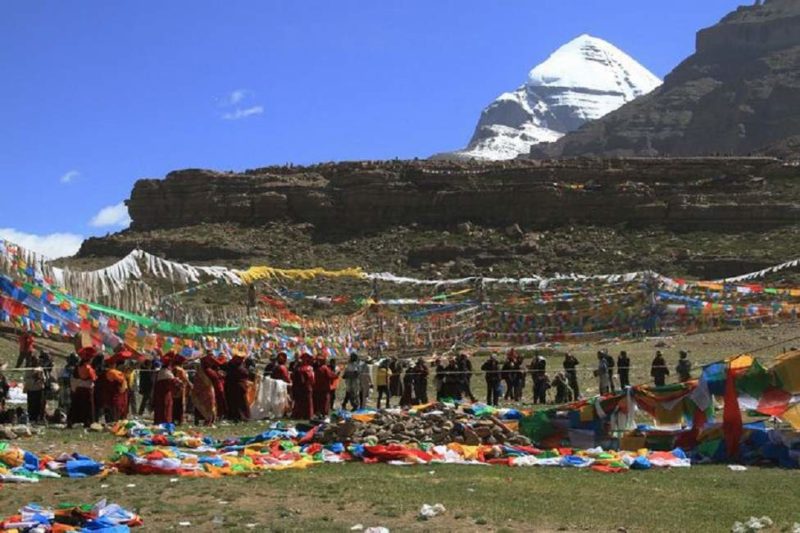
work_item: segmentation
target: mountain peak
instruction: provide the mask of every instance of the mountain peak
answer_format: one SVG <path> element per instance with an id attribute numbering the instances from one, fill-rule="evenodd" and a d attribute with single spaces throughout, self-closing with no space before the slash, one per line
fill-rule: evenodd
<path id="1" fill-rule="evenodd" d="M 539 87 L 570 87 L 596 91 L 620 93 L 630 100 L 651 91 L 661 84 L 661 80 L 654 75 L 627 54 L 612 44 L 604 40 L 587 34 L 583 34 L 559 48 L 545 61 L 531 70 L 528 76 L 528 85 Z"/>
<path id="2" fill-rule="evenodd" d="M 583 125 L 587 121 L 599 118 L 642 95 L 650 92 L 662 83 L 659 79 L 621 50 L 605 40 L 586 34 L 582 34 L 559 48 L 542 63 L 531 70 L 525 83 L 514 91 L 503 93 L 483 111 L 471 141 L 465 150 L 442 155 L 483 159 L 512 159 L 520 155 L 529 153 L 530 147 L 541 142 L 552 142 Z"/>

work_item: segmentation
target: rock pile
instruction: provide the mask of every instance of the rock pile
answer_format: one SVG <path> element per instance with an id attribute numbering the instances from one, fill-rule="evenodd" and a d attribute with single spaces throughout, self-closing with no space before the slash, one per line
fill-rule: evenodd
<path id="1" fill-rule="evenodd" d="M 485 445 L 505 444 L 526 446 L 531 444 L 528 438 L 510 429 L 505 423 L 493 416 L 477 417 L 454 409 L 442 407 L 413 416 L 404 412 L 394 411 L 379 411 L 369 422 L 363 422 L 353 418 L 331 422 L 320 429 L 315 436 L 315 441 L 324 444 L 339 442 L 360 443 L 376 442 L 382 444 L 430 443 L 437 445 L 452 443 L 471 445 Z"/>
<path id="2" fill-rule="evenodd" d="M 34 434 L 29 426 L 21 425 L 12 426 L 8 425 L 0 426 L 0 440 L 14 440 L 19 438 L 30 437 Z"/>

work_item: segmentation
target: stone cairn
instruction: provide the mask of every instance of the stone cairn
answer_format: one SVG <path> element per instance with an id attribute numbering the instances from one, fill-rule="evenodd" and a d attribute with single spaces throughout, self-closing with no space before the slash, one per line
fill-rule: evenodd
<path id="1" fill-rule="evenodd" d="M 391 444 L 413 444 L 431 443 L 435 445 L 445 445 L 451 443 L 458 443 L 468 445 L 495 445 L 504 444 L 528 446 L 532 443 L 528 438 L 511 429 L 496 417 L 487 415 L 479 417 L 439 404 L 425 412 L 410 416 L 407 412 L 391 411 L 378 411 L 370 422 L 362 422 L 352 418 L 335 420 L 325 425 L 315 434 L 315 441 L 324 444 L 339 442 L 362 444 L 368 443 Z"/>

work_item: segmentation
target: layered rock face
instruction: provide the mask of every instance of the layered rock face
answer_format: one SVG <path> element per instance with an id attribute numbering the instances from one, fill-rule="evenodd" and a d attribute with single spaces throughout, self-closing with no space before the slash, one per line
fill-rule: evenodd
<path id="1" fill-rule="evenodd" d="M 623 223 L 633 227 L 656 225 L 679 230 L 723 230 L 768 228 L 800 221 L 800 205 L 791 178 L 800 174 L 797 168 L 769 158 L 746 158 L 738 159 L 690 159 L 576 160 L 543 164 L 531 161 L 475 164 L 437 162 L 342 163 L 302 168 L 267 168 L 235 174 L 198 170 L 175 171 L 162 180 L 141 180 L 135 184 L 128 205 L 133 231 L 191 226 L 203 223 L 229 223 L 256 226 L 275 221 L 315 224 L 317 231 L 351 233 L 373 231 L 393 226 L 415 224 L 431 227 L 448 227 L 465 221 L 497 227 L 518 223 L 528 228 L 548 228 L 573 223 L 612 225 Z"/>
<path id="2" fill-rule="evenodd" d="M 503 93 L 483 111 L 472 138 L 465 150 L 434 156 L 438 158 L 471 158 L 487 160 L 507 160 L 528 153 L 533 144 L 555 141 L 568 132 L 575 130 L 588 121 L 599 118 L 657 87 L 662 82 L 635 60 L 613 45 L 601 39 L 587 35 L 582 35 L 557 50 L 545 61 L 530 71 L 526 83 L 512 92 Z"/>
<path id="3" fill-rule="evenodd" d="M 796 0 L 768 0 L 762 4 L 741 8 L 727 16 L 717 25 L 698 32 L 697 51 L 665 78 L 663 85 L 651 93 L 596 121 L 591 122 L 554 143 L 532 147 L 531 156 L 537 158 L 589 155 L 618 156 L 642 155 L 647 156 L 667 155 L 676 156 L 721 154 L 744 155 L 756 152 L 789 155 L 800 132 L 800 3 Z"/>

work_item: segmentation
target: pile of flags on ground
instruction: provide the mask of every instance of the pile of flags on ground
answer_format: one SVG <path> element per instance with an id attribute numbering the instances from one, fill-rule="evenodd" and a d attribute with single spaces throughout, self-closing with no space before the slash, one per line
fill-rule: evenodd
<path id="1" fill-rule="evenodd" d="M 32 503 L 20 509 L 17 514 L 0 521 L 0 530 L 43 533 L 48 532 L 92 532 L 125 533 L 132 527 L 140 526 L 143 522 L 139 516 L 116 504 L 103 500 L 93 505 L 77 505 L 70 503 L 61 504 L 55 508 L 45 508 L 37 504 Z"/>
<path id="2" fill-rule="evenodd" d="M 260 435 L 223 440 L 174 430 L 171 426 L 148 427 L 136 422 L 122 422 L 112 430 L 118 435 L 128 435 L 129 439 L 115 448 L 111 463 L 122 472 L 129 474 L 155 474 L 194 477 L 219 477 L 252 474 L 265 471 L 307 467 L 322 463 L 361 462 L 367 464 L 383 463 L 399 465 L 441 463 L 468 465 L 496 465 L 589 468 L 603 472 L 618 472 L 656 467 L 689 467 L 692 462 L 680 448 L 667 452 L 655 452 L 643 449 L 632 452 L 609 451 L 599 448 L 584 450 L 561 448 L 545 450 L 531 446 L 487 445 L 472 446 L 456 443 L 442 445 L 422 444 L 368 444 L 339 442 L 325 445 L 312 441 L 317 426 L 302 430 L 277 424 Z"/>

